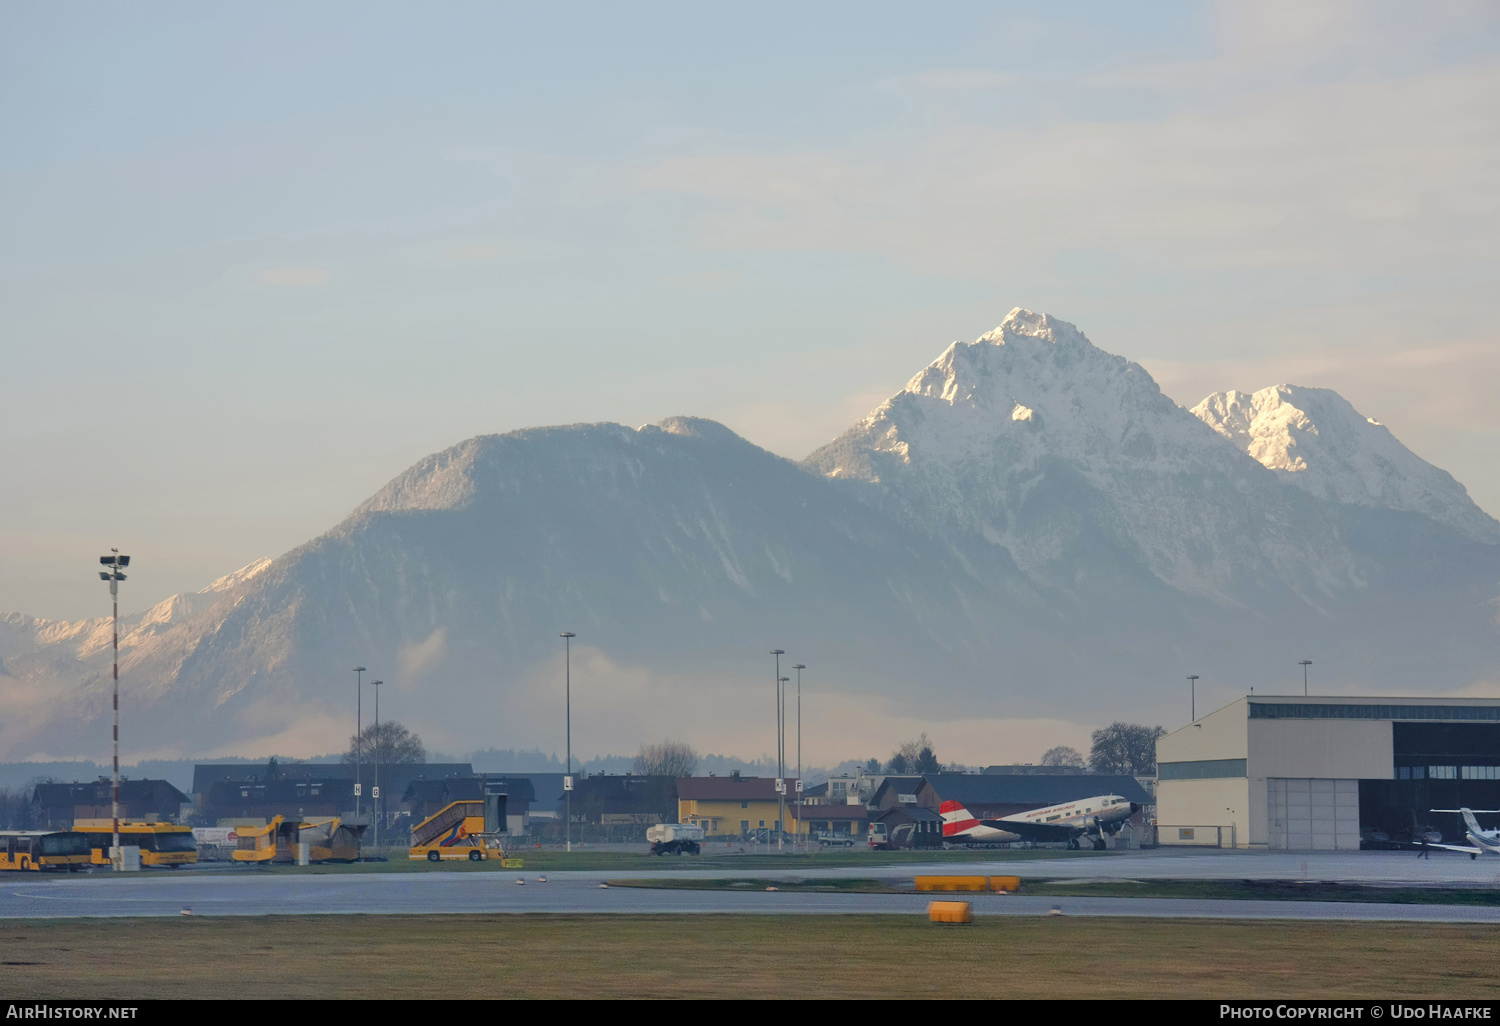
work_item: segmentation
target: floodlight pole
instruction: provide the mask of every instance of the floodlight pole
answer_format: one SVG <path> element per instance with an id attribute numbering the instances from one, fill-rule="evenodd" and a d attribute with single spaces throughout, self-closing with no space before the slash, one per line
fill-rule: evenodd
<path id="1" fill-rule="evenodd" d="M 372 811 L 374 818 L 374 846 L 378 848 L 379 826 L 380 822 L 379 779 L 381 740 L 378 704 L 379 687 L 382 680 L 371 680 L 375 690 L 375 724 L 374 735 L 376 747 L 375 754 L 375 766 L 374 783 L 372 791 Z"/>
<path id="2" fill-rule="evenodd" d="M 795 664 L 794 668 L 797 672 L 797 766 L 798 774 L 797 778 L 798 786 L 794 808 L 796 820 L 796 830 L 799 842 L 803 843 L 800 828 L 800 809 L 803 802 L 802 791 L 801 729 L 801 671 L 806 668 L 805 664 Z"/>
<path id="3" fill-rule="evenodd" d="M 1304 659 L 1299 661 L 1299 665 L 1303 666 L 1304 672 L 1304 697 L 1308 697 L 1308 672 L 1307 667 L 1311 665 L 1311 660 Z"/>
<path id="4" fill-rule="evenodd" d="M 1195 674 L 1187 677 L 1190 682 L 1190 713 L 1191 717 L 1190 722 L 1196 722 L 1195 707 L 1195 689 L 1196 681 L 1200 676 Z"/>
<path id="5" fill-rule="evenodd" d="M 785 653 L 783 649 L 770 650 L 775 659 L 776 716 L 777 720 L 776 732 L 777 740 L 777 780 L 784 780 L 782 757 L 783 716 L 782 709 L 782 680 L 779 670 L 779 656 Z M 779 851 L 783 846 L 782 838 L 784 819 L 784 791 L 778 791 L 778 814 L 780 818 L 777 823 L 777 846 Z"/>
<path id="6" fill-rule="evenodd" d="M 572 632 L 563 632 L 559 635 L 565 640 L 565 709 L 567 768 L 565 782 L 566 851 L 571 852 L 571 795 L 572 791 L 571 750 L 570 645 L 571 638 L 577 636 Z"/>
<path id="7" fill-rule="evenodd" d="M 788 782 L 785 771 L 788 766 L 788 760 L 786 754 L 786 709 L 787 703 L 785 693 L 786 689 L 785 685 L 790 682 L 790 678 L 782 676 L 778 681 L 778 689 L 781 702 L 780 744 L 782 769 L 780 774 L 781 778 L 781 807 L 780 833 L 778 837 L 784 836 L 785 818 L 788 790 Z"/>
<path id="8" fill-rule="evenodd" d="M 113 770 L 112 793 L 113 844 L 111 852 L 111 863 L 116 872 L 124 869 L 120 846 L 119 763 L 119 700 L 118 673 L 119 651 L 118 622 L 118 584 L 127 578 L 119 569 L 129 565 L 130 556 L 120 556 L 118 548 L 111 548 L 111 555 L 100 557 L 100 564 L 110 567 L 110 571 L 100 571 L 100 578 L 108 581 L 112 602 L 113 656 L 112 672 L 113 684 Z"/>
<path id="9" fill-rule="evenodd" d="M 352 669 L 356 672 L 357 684 L 357 703 L 356 732 L 354 740 L 356 771 L 355 790 L 355 819 L 359 820 L 361 781 L 361 757 L 362 739 L 360 735 L 361 729 L 362 672 L 366 672 L 366 667 L 358 666 Z"/>

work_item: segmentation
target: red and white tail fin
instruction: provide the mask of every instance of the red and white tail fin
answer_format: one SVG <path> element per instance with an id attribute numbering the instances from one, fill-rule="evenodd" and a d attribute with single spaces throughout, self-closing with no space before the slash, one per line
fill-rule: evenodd
<path id="1" fill-rule="evenodd" d="M 949 800 L 941 803 L 939 810 L 942 821 L 942 832 L 944 837 L 949 837 L 965 833 L 979 825 L 980 821 L 973 817 L 963 805 L 957 801 Z"/>

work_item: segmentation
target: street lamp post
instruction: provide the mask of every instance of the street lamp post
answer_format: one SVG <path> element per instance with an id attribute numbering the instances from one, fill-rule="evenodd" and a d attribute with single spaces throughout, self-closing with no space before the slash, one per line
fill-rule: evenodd
<path id="1" fill-rule="evenodd" d="M 1195 705 L 1195 689 L 1196 681 L 1200 676 L 1195 674 L 1187 677 L 1190 682 L 1190 710 L 1191 718 L 1190 722 L 1196 722 Z"/>
<path id="2" fill-rule="evenodd" d="M 1303 666 L 1304 672 L 1304 697 L 1307 697 L 1308 693 L 1308 672 L 1307 667 L 1311 665 L 1311 660 L 1304 659 L 1299 661 L 1299 665 Z"/>
<path id="3" fill-rule="evenodd" d="M 378 702 L 379 688 L 382 680 L 371 680 L 375 690 L 375 717 L 374 740 L 376 746 L 375 753 L 375 762 L 374 783 L 372 789 L 372 811 L 374 818 L 374 846 L 378 848 L 380 817 L 380 796 L 379 789 L 380 779 L 379 775 L 381 751 L 381 740 Z"/>
<path id="4" fill-rule="evenodd" d="M 355 820 L 359 818 L 361 790 L 361 759 L 362 739 L 360 735 L 361 725 L 362 672 L 366 672 L 366 667 L 358 666 L 352 669 L 356 674 L 356 681 L 357 701 L 356 732 L 354 740 L 356 769 L 355 794 Z"/>
<path id="5" fill-rule="evenodd" d="M 778 845 L 780 846 L 784 832 L 787 786 L 785 770 L 787 765 L 785 737 L 786 702 L 785 691 L 785 685 L 790 682 L 790 678 L 781 676 L 778 680 L 778 688 L 781 710 L 780 735 L 781 769 L 779 774 L 781 778 L 781 787 L 779 793 L 781 797 L 780 812 L 781 818 L 778 823 Z"/>
<path id="6" fill-rule="evenodd" d="M 782 761 L 782 725 L 783 721 L 782 710 L 782 678 L 779 672 L 779 657 L 785 650 L 775 649 L 771 651 L 775 659 L 776 716 L 777 756 L 777 781 L 784 781 Z M 781 825 L 784 821 L 784 792 L 778 789 L 778 815 L 782 818 L 776 823 L 777 833 L 778 849 L 782 848 Z"/>
<path id="7" fill-rule="evenodd" d="M 797 788 L 795 805 L 796 827 L 797 834 L 800 845 L 802 838 L 800 827 L 800 810 L 803 800 L 802 796 L 803 792 L 801 752 L 801 671 L 806 668 L 805 664 L 795 664 L 793 668 L 797 671 Z"/>
<path id="8" fill-rule="evenodd" d="M 559 635 L 565 640 L 565 711 L 567 766 L 565 781 L 566 850 L 571 853 L 571 798 L 572 786 L 571 755 L 570 640 L 577 635 L 571 632 L 563 632 Z"/>
<path id="9" fill-rule="evenodd" d="M 118 626 L 118 584 L 127 578 L 120 570 L 129 565 L 130 559 L 129 555 L 120 555 L 118 549 L 112 548 L 110 556 L 100 556 L 100 564 L 110 568 L 100 572 L 100 578 L 109 582 L 109 588 L 112 599 L 113 649 L 113 772 L 112 795 L 113 845 L 111 852 L 111 862 L 116 871 L 123 870 L 123 859 L 120 852 L 119 767 L 119 699 L 118 675 L 119 649 Z"/>

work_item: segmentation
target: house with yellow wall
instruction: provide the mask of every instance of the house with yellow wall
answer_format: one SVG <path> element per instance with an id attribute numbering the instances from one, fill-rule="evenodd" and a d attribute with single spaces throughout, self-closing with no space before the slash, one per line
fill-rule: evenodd
<path id="1" fill-rule="evenodd" d="M 679 822 L 701 826 L 709 837 L 745 836 L 760 830 L 780 830 L 782 810 L 774 778 L 746 777 L 736 772 L 727 777 L 691 777 L 677 779 Z M 786 817 L 789 831 L 793 816 L 792 803 L 796 793 L 796 779 L 787 777 Z"/>

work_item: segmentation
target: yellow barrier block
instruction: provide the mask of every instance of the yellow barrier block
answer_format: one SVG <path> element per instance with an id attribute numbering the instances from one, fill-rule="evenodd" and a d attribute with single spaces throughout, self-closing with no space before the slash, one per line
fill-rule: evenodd
<path id="1" fill-rule="evenodd" d="M 915 890 L 920 891 L 985 891 L 988 887 L 988 878 L 983 876 L 916 876 L 915 881 Z"/>
<path id="2" fill-rule="evenodd" d="M 934 901 L 929 904 L 928 912 L 930 920 L 934 922 L 955 923 L 968 923 L 972 921 L 970 903 L 955 901 Z"/>
<path id="3" fill-rule="evenodd" d="M 989 890 L 996 892 L 1008 892 L 1013 893 L 1018 892 L 1020 884 L 1020 878 L 1016 876 L 991 876 L 989 880 Z"/>
<path id="4" fill-rule="evenodd" d="M 524 868 L 524 860 L 520 858 L 501 858 L 501 864 L 502 868 L 509 869 L 517 869 Z"/>

